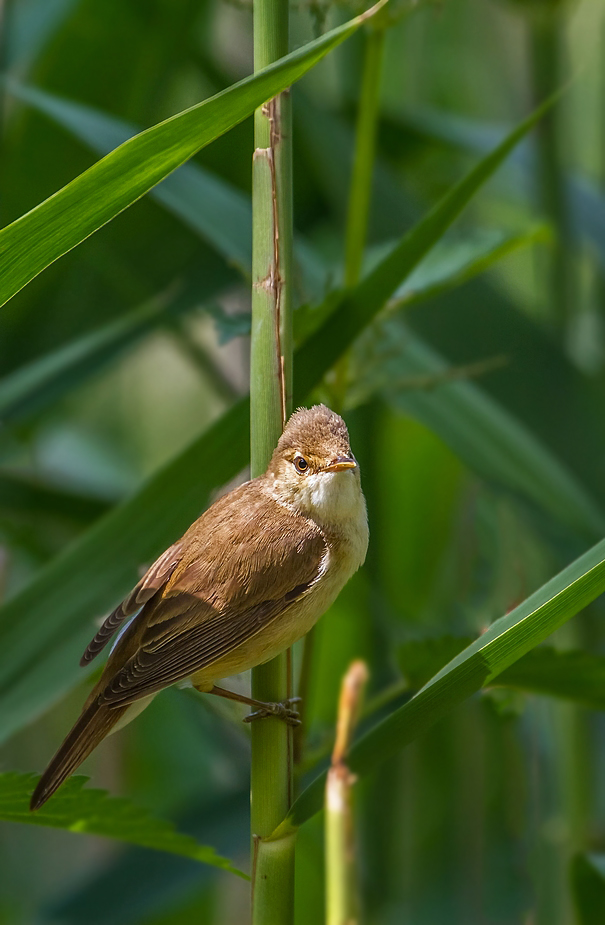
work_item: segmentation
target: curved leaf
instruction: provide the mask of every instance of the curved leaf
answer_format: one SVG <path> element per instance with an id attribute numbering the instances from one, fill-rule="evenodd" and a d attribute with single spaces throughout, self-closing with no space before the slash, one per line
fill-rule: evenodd
<path id="1" fill-rule="evenodd" d="M 160 123 L 130 139 L 42 203 L 0 231 L 0 254 L 3 270 L 0 286 L 0 306 L 49 265 L 89 236 L 141 197 L 199 150 L 242 121 L 260 105 L 288 87 L 302 76 L 330 51 L 350 35 L 371 15 L 371 11 L 353 19 L 254 75 L 243 80 L 210 98 Z"/>
<path id="2" fill-rule="evenodd" d="M 358 775 L 366 774 L 423 733 L 456 706 L 499 676 L 502 672 L 605 591 L 605 540 L 594 546 L 508 614 L 495 621 L 488 630 L 438 672 L 414 697 L 365 734 L 350 751 L 348 764 L 352 772 Z M 325 786 L 325 774 L 321 774 L 296 800 L 290 813 L 278 829 L 279 833 L 301 824 L 321 808 Z"/>
<path id="3" fill-rule="evenodd" d="M 252 235 L 252 214 L 250 197 L 221 177 L 194 163 L 186 163 L 151 190 L 149 195 L 194 231 L 246 277 L 251 275 Z M 135 135 L 141 128 L 85 105 L 49 93 L 33 87 L 24 86 L 11 81 L 7 86 L 15 96 L 33 106 L 65 128 L 99 154 L 106 154 Z M 326 272 L 317 253 L 308 241 L 296 234 L 294 244 L 295 258 L 302 271 L 306 289 L 320 297 L 326 286 Z"/>
<path id="4" fill-rule="evenodd" d="M 188 163 L 179 168 L 150 191 L 150 196 L 181 219 L 226 259 L 248 276 L 251 270 L 252 232 L 251 198 L 240 190 L 197 164 Z M 24 86 L 11 81 L 7 87 L 13 95 L 31 105 L 61 125 L 99 154 L 107 154 L 136 135 L 141 128 L 82 104 L 53 95 L 34 87 Z"/>
<path id="5" fill-rule="evenodd" d="M 579 650 L 560 651 L 551 647 L 541 646 L 529 652 L 502 672 L 494 682 L 495 686 L 512 688 L 524 692 L 561 698 L 597 710 L 605 710 L 605 657 Z M 408 641 L 399 647 L 398 660 L 408 684 L 397 691 L 393 690 L 393 695 L 398 696 L 406 689 L 418 689 L 428 682 L 442 667 L 472 643 L 471 639 L 453 636 Z"/>

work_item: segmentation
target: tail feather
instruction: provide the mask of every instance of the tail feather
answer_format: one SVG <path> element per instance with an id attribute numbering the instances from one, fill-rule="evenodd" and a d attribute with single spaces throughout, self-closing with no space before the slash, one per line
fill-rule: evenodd
<path id="1" fill-rule="evenodd" d="M 84 710 L 42 775 L 30 801 L 30 810 L 37 810 L 47 801 L 58 788 L 77 768 L 116 724 L 129 707 L 113 708 L 100 704 L 96 697 Z"/>

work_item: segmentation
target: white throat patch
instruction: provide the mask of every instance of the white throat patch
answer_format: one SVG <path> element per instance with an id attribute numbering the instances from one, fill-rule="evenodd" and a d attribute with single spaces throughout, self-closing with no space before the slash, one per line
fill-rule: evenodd
<path id="1" fill-rule="evenodd" d="M 302 479 L 296 498 L 297 507 L 321 523 L 340 525 L 358 517 L 360 508 L 363 503 L 358 476 L 351 470 L 339 472 L 324 472 L 312 473 Z"/>

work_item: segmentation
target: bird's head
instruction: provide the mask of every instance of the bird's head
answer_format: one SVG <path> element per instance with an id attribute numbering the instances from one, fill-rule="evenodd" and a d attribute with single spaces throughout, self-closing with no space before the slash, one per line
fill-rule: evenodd
<path id="1" fill-rule="evenodd" d="M 292 505 L 301 512 L 323 523 L 335 526 L 357 515 L 362 499 L 358 464 L 351 451 L 348 430 L 342 418 L 324 405 L 316 405 L 309 409 L 299 409 L 290 418 L 274 452 L 266 474 L 269 487 L 275 499 Z"/>

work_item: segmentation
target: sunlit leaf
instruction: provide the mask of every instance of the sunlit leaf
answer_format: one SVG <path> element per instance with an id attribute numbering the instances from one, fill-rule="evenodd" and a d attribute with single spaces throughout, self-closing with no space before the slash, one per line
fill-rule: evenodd
<path id="1" fill-rule="evenodd" d="M 249 196 L 199 165 L 188 163 L 179 168 L 150 191 L 151 197 L 175 214 L 234 265 L 249 276 L 251 264 L 252 232 L 251 204 Z M 99 154 L 105 155 L 135 136 L 141 128 L 77 102 L 67 100 L 36 88 L 24 86 L 11 82 L 9 86 L 11 94 L 33 106 L 65 128 Z"/>
<path id="2" fill-rule="evenodd" d="M 149 195 L 180 219 L 243 274 L 249 278 L 251 271 L 252 235 L 252 214 L 250 197 L 224 179 L 195 163 L 186 163 L 151 190 Z M 11 82 L 10 91 L 17 97 L 35 107 L 61 125 L 99 154 L 107 154 L 140 131 L 138 127 L 82 104 L 56 96 L 45 91 Z M 304 288 L 309 290 L 311 295 L 320 294 L 325 284 L 325 270 L 316 252 L 307 241 L 295 235 L 294 254 L 304 278 Z"/>
<path id="3" fill-rule="evenodd" d="M 4 268 L 0 285 L 0 305 L 4 303 L 50 264 L 89 236 L 141 197 L 198 151 L 247 117 L 260 105 L 296 81 L 330 51 L 355 31 L 368 16 L 362 15 L 335 29 L 254 75 L 130 139 L 45 201 L 0 231 L 0 254 Z"/>

